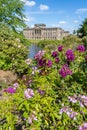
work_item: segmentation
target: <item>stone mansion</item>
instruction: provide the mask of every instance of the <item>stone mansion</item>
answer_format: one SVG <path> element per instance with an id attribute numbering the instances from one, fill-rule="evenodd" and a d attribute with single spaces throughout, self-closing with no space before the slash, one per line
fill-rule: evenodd
<path id="1" fill-rule="evenodd" d="M 35 23 L 34 28 L 28 28 L 23 30 L 23 34 L 24 34 L 26 38 L 30 39 L 39 40 L 50 39 L 54 39 L 52 40 L 58 39 L 58 40 L 63 38 L 64 37 L 69 35 L 69 32 L 68 31 L 64 31 L 64 30 L 60 28 L 54 27 L 47 28 L 45 24 L 36 24 Z"/>

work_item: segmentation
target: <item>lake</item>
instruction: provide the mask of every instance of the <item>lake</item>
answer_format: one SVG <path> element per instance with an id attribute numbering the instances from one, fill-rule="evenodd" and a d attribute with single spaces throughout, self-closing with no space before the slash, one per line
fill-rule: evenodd
<path id="1" fill-rule="evenodd" d="M 35 54 L 39 52 L 37 51 L 43 50 L 41 48 L 36 45 L 38 44 L 31 44 L 31 46 L 29 48 L 29 53 L 28 58 L 34 58 Z"/>

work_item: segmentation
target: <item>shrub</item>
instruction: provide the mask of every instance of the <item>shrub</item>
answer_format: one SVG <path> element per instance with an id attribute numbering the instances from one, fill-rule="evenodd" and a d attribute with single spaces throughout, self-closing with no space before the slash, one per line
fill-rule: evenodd
<path id="1" fill-rule="evenodd" d="M 15 88 L 14 85 L 9 87 L 8 89 L 4 90 L 4 96 L 0 102 L 1 109 L 0 110 L 0 127 L 4 129 L 15 129 L 13 130 L 20 128 L 20 130 L 26 129 L 31 130 L 35 129 L 36 130 L 67 130 L 65 129 L 74 130 L 80 130 L 80 128 L 85 127 L 86 127 L 87 119 L 87 88 L 86 90 L 87 82 L 87 62 L 85 58 L 86 54 L 86 49 L 85 51 L 73 50 L 69 48 L 66 51 L 65 47 L 60 51 L 57 46 L 57 49 L 53 52 L 56 52 L 56 56 L 52 51 L 50 54 L 45 51 L 41 51 L 36 54 L 32 62 L 30 63 L 31 67 L 27 75 L 25 75 L 20 79 L 18 83 L 20 85 Z M 55 62 L 56 58 L 58 58 L 60 62 Z M 74 58 L 71 57 L 73 56 Z"/>
<path id="2" fill-rule="evenodd" d="M 25 61 L 26 57 L 27 59 L 28 51 L 28 47 L 24 45 L 23 46 L 23 41 L 21 44 L 21 41 L 19 37 L 16 37 L 16 36 L 9 28 L 5 27 L 2 26 L 0 33 L 0 69 L 7 70 L 11 70 L 15 72 L 16 73 L 21 75 L 21 74 L 26 72 L 27 69 L 28 71 L 28 66 Z"/>

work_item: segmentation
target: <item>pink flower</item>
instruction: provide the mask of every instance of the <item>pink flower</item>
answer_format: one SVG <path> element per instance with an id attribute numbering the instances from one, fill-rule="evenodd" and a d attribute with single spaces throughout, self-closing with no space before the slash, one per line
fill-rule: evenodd
<path id="1" fill-rule="evenodd" d="M 17 89 L 19 85 L 17 82 L 13 84 L 14 89 Z"/>
<path id="2" fill-rule="evenodd" d="M 36 116 L 35 117 L 35 112 L 33 112 L 28 119 L 29 124 L 32 124 L 34 122 L 32 121 L 37 121 L 38 120 Z"/>
<path id="3" fill-rule="evenodd" d="M 69 101 L 69 102 L 76 103 L 77 101 L 76 97 L 74 96 L 70 96 L 68 97 Z"/>
<path id="4" fill-rule="evenodd" d="M 87 123 L 84 122 L 81 126 L 79 126 L 78 130 L 87 130 Z"/>
<path id="5" fill-rule="evenodd" d="M 29 88 L 25 90 L 24 94 L 27 99 L 29 99 L 33 97 L 34 95 L 34 91 L 31 89 Z"/>

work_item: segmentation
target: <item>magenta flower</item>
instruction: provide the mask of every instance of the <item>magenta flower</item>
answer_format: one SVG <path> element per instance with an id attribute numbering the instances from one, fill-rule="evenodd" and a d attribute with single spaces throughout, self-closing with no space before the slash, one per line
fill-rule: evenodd
<path id="1" fill-rule="evenodd" d="M 46 65 L 46 59 L 41 58 L 40 60 L 39 58 L 38 65 L 42 67 Z"/>
<path id="2" fill-rule="evenodd" d="M 52 67 L 52 61 L 50 60 L 48 60 L 46 64 L 48 68 Z"/>
<path id="3" fill-rule="evenodd" d="M 53 51 L 52 53 L 52 57 L 57 57 L 58 56 L 58 52 L 57 51 Z"/>
<path id="4" fill-rule="evenodd" d="M 8 92 L 8 93 L 12 94 L 16 92 L 16 89 L 12 88 L 14 87 L 10 87 L 6 89 L 5 88 L 4 92 Z"/>
<path id="5" fill-rule="evenodd" d="M 60 59 L 59 58 L 55 58 L 55 63 L 59 63 L 60 61 Z"/>
<path id="6" fill-rule="evenodd" d="M 69 62 L 74 60 L 75 58 L 73 51 L 74 50 L 70 50 L 70 49 L 66 51 L 67 62 L 68 60 Z"/>
<path id="7" fill-rule="evenodd" d="M 24 94 L 27 99 L 29 99 L 33 97 L 34 95 L 34 91 L 30 88 L 29 88 L 25 90 Z"/>
<path id="8" fill-rule="evenodd" d="M 64 64 L 60 70 L 59 73 L 62 77 L 66 77 L 68 75 L 72 75 L 72 72 L 69 68 L 67 64 Z"/>
<path id="9" fill-rule="evenodd" d="M 63 46 L 59 46 L 58 49 L 59 53 L 60 52 L 63 50 Z"/>
<path id="10" fill-rule="evenodd" d="M 79 52 L 84 52 L 86 49 L 84 45 L 79 45 L 77 48 L 77 50 L 81 51 Z"/>

